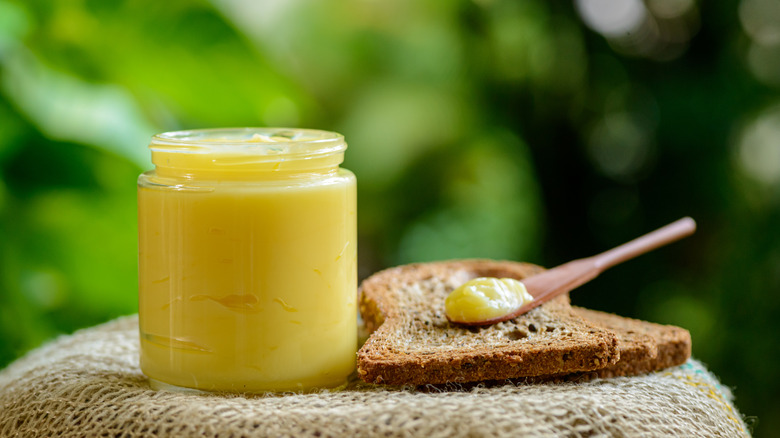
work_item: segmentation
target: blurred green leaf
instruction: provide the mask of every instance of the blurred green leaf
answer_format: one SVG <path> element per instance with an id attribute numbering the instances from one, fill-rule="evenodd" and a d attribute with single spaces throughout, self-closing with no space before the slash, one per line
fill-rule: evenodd
<path id="1" fill-rule="evenodd" d="M 137 305 L 137 254 L 132 250 L 136 245 L 137 226 L 133 191 L 124 196 L 105 197 L 76 191 L 59 190 L 39 195 L 31 203 L 25 214 L 29 228 L 23 235 L 29 238 L 22 244 L 26 250 L 24 256 L 34 270 L 26 273 L 23 292 L 39 301 L 44 300 L 43 307 L 66 304 L 72 310 L 78 309 L 78 313 L 90 315 L 112 314 L 117 315 L 135 312 Z"/>
<path id="2" fill-rule="evenodd" d="M 540 242 L 540 225 L 538 220 L 539 196 L 531 164 L 527 161 L 529 157 L 524 144 L 509 134 L 501 132 L 495 133 L 489 132 L 475 139 L 444 173 L 444 192 L 438 197 L 445 202 L 438 208 L 432 208 L 409 226 L 400 239 L 398 262 L 404 263 L 459 258 L 479 257 L 499 259 L 522 260 L 534 256 Z"/>
<path id="3" fill-rule="evenodd" d="M 49 138 L 82 143 L 105 149 L 146 167 L 150 161 L 147 152 L 138 146 L 145 143 L 156 130 L 146 121 L 130 95 L 119 87 L 106 85 L 94 85 L 70 76 L 56 72 L 46 67 L 30 53 L 20 50 L 3 61 L 4 73 L 2 84 L 4 92 Z"/>
<path id="4" fill-rule="evenodd" d="M 434 149 L 455 141 L 462 132 L 466 110 L 458 99 L 442 90 L 427 88 L 419 88 L 410 84 L 394 82 L 381 82 L 365 92 L 360 100 L 356 100 L 345 116 L 344 124 L 341 130 L 347 138 L 350 148 L 347 164 L 362 172 L 361 183 L 368 187 L 379 188 L 384 187 L 396 180 L 413 161 Z"/>
<path id="5" fill-rule="evenodd" d="M 20 44 L 21 40 L 27 36 L 31 30 L 32 26 L 31 18 L 25 9 L 20 5 L 7 1 L 0 1 L 0 58 L 4 57 L 6 54 Z"/>

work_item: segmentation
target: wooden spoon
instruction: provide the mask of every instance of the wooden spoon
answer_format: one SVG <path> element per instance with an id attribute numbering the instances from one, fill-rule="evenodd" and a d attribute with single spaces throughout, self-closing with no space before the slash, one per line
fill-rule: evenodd
<path id="1" fill-rule="evenodd" d="M 618 264 L 692 234 L 696 228 L 695 221 L 689 217 L 685 217 L 661 228 L 600 254 L 586 258 L 578 259 L 521 280 L 534 300 L 503 316 L 482 321 L 456 322 L 461 325 L 472 326 L 490 325 L 517 317 L 563 293 L 568 292 L 590 281 L 607 269 Z"/>

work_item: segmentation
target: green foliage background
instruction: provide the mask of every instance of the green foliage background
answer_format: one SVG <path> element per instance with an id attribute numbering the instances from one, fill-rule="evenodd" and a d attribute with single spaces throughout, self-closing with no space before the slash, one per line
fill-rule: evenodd
<path id="1" fill-rule="evenodd" d="M 462 257 L 488 257 L 530 261 L 549 266 L 598 252 L 688 214 L 700 223 L 696 236 L 614 269 L 572 295 L 576 304 L 688 328 L 694 339 L 694 354 L 736 392 L 736 403 L 760 436 L 780 436 L 780 378 L 777 373 L 780 293 L 780 41 L 780 25 L 760 13 L 772 0 L 719 1 L 647 0 L 652 25 L 641 32 L 613 34 L 590 22 L 579 4 L 538 0 L 436 0 L 426 1 L 326 0 L 206 1 L 0 0 L 0 367 L 56 335 L 137 311 L 136 176 L 151 166 L 146 144 L 153 133 L 179 129 L 234 126 L 301 126 L 342 132 L 350 144 L 345 165 L 359 176 L 360 278 L 381 268 L 407 262 Z"/>

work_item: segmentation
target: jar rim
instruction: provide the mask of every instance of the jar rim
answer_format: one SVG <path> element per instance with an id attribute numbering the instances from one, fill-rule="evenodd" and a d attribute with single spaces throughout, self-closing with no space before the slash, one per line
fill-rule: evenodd
<path id="1" fill-rule="evenodd" d="M 185 153 L 237 152 L 248 153 L 255 155 L 297 155 L 326 154 L 344 151 L 347 146 L 344 140 L 344 136 L 336 132 L 313 129 L 272 127 L 241 127 L 237 128 L 218 128 L 172 131 L 154 135 L 149 146 L 151 150 L 156 152 Z"/>

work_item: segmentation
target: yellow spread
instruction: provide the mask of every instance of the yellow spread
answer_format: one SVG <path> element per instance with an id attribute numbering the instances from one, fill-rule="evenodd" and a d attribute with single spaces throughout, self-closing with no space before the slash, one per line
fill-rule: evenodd
<path id="1" fill-rule="evenodd" d="M 523 283 L 517 280 L 509 278 L 491 278 L 481 277 L 469 281 L 460 286 L 448 295 L 445 301 L 445 312 L 450 321 L 467 323 L 484 321 L 502 317 L 507 315 L 518 309 L 525 304 L 532 301 L 533 297 L 528 293 Z"/>
<path id="2" fill-rule="evenodd" d="M 283 151 L 278 159 L 256 158 L 252 151 L 214 149 L 203 153 L 183 153 L 177 150 L 152 152 L 157 169 L 139 177 L 139 303 L 142 369 L 150 378 L 172 385 L 207 390 L 246 391 L 283 391 L 342 385 L 354 368 L 357 343 L 356 324 L 356 187 L 354 174 L 337 166 L 340 158 L 290 159 Z M 245 143 L 282 141 L 271 136 L 268 140 L 252 136 Z"/>

